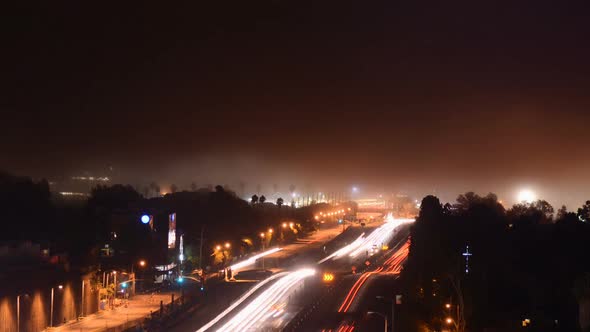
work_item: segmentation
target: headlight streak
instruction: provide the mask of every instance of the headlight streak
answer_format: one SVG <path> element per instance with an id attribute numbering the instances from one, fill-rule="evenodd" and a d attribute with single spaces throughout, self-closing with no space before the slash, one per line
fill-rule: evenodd
<path id="1" fill-rule="evenodd" d="M 303 281 L 306 278 L 315 274 L 315 270 L 311 269 L 303 269 L 293 272 L 289 272 L 277 281 L 261 294 L 257 297 L 225 324 L 216 331 L 246 331 L 254 326 L 259 326 L 269 318 L 277 313 L 276 307 L 282 307 L 283 302 L 296 285 Z"/>
<path id="2" fill-rule="evenodd" d="M 353 258 L 362 253 L 365 253 L 371 250 L 375 246 L 381 248 L 382 245 L 388 243 L 392 236 L 396 228 L 404 224 L 414 222 L 414 219 L 395 219 L 390 212 L 385 219 L 385 223 L 371 232 L 367 237 L 364 233 L 351 243 L 319 261 L 318 264 L 321 264 L 330 259 L 337 259 L 346 255 Z"/>
<path id="3" fill-rule="evenodd" d="M 252 265 L 259 259 L 266 256 L 270 255 L 279 251 L 283 249 L 281 248 L 274 248 L 272 249 L 264 252 L 251 257 L 244 261 L 235 264 L 231 266 L 230 267 L 232 271 L 236 271 L 245 267 Z"/>
<path id="4" fill-rule="evenodd" d="M 203 332 L 205 331 L 214 325 L 228 314 L 243 302 L 250 296 L 259 289 L 265 285 L 273 280 L 277 279 L 277 278 L 285 276 L 289 272 L 281 272 L 283 273 L 278 273 L 264 280 L 248 291 L 229 307 L 221 313 L 208 323 L 195 332 Z"/>

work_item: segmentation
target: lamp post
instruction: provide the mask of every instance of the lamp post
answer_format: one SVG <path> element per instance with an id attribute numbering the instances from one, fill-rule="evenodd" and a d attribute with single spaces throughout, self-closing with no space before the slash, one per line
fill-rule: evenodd
<path id="1" fill-rule="evenodd" d="M 17 295 L 16 302 L 16 312 L 17 320 L 16 318 L 17 328 L 17 332 L 20 332 L 20 297 L 23 296 L 28 296 L 28 294 L 19 294 L 21 295 Z"/>
<path id="2" fill-rule="evenodd" d="M 50 310 L 50 327 L 53 327 L 53 322 L 54 304 L 54 287 L 52 287 L 51 290 Z M 58 289 L 63 289 L 63 285 L 58 285 Z"/>
<path id="3" fill-rule="evenodd" d="M 384 332 L 388 332 L 388 321 L 387 316 L 378 312 L 370 311 L 368 311 L 367 314 L 370 315 L 372 314 L 377 315 L 383 318 L 384 320 Z"/>
<path id="4" fill-rule="evenodd" d="M 81 297 L 80 315 L 81 316 L 83 317 L 84 315 L 84 298 L 85 284 L 83 278 L 82 280 Z"/>
<path id="5" fill-rule="evenodd" d="M 262 231 L 260 234 L 262 246 L 262 252 L 264 252 L 265 246 L 265 235 Z M 264 268 L 264 255 L 262 258 L 262 269 L 264 270 L 265 266 Z"/>
<path id="6" fill-rule="evenodd" d="M 392 332 L 394 331 L 394 326 L 395 318 L 394 320 L 395 314 L 395 310 L 396 300 L 398 299 L 389 299 L 382 296 L 377 296 L 376 298 L 381 300 L 390 301 L 391 303 L 391 321 L 390 323 Z"/>

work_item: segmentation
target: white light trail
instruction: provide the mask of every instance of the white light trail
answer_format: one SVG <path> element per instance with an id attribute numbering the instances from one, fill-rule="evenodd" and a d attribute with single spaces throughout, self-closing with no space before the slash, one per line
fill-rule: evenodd
<path id="1" fill-rule="evenodd" d="M 315 270 L 307 268 L 291 272 L 281 278 L 256 298 L 219 329 L 218 332 L 229 331 L 246 331 L 254 326 L 259 327 L 269 318 L 278 314 L 283 310 L 289 295 L 294 289 L 294 287 L 301 283 L 304 279 L 315 274 Z"/>
<path id="2" fill-rule="evenodd" d="M 347 254 L 351 257 L 355 257 L 361 253 L 372 250 L 373 246 L 381 247 L 384 244 L 388 243 L 394 233 L 395 229 L 403 224 L 414 222 L 414 219 L 395 219 L 390 212 L 385 219 L 385 224 L 384 224 L 377 228 L 366 237 L 364 233 L 352 243 L 342 248 L 318 262 L 320 264 L 330 259 L 337 259 Z"/>
<path id="3" fill-rule="evenodd" d="M 270 255 L 279 251 L 283 249 L 281 248 L 274 248 L 272 249 L 264 252 L 251 257 L 248 259 L 230 266 L 230 267 L 232 271 L 236 271 L 250 265 L 253 265 L 256 261 L 257 260 L 263 257 Z"/>
<path id="4" fill-rule="evenodd" d="M 289 272 L 281 272 L 283 273 L 278 273 L 270 277 L 259 283 L 254 287 L 247 292 L 229 307 L 221 313 L 208 323 L 202 327 L 195 332 L 203 332 L 210 328 L 222 319 L 229 313 L 242 303 L 255 292 L 262 287 L 273 280 L 286 275 Z"/>

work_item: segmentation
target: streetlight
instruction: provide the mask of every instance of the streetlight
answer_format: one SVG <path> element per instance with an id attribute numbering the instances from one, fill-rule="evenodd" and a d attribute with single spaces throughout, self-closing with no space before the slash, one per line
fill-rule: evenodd
<path id="1" fill-rule="evenodd" d="M 284 223 L 283 221 L 282 226 L 283 229 L 287 228 L 288 225 L 285 221 Z"/>
<path id="2" fill-rule="evenodd" d="M 220 251 L 221 249 L 221 245 L 216 245 L 215 249 L 217 250 L 215 251 Z"/>
<path id="3" fill-rule="evenodd" d="M 395 321 L 394 316 L 395 318 L 395 307 L 398 295 L 395 299 L 386 298 L 383 296 L 376 296 L 376 298 L 381 300 L 390 301 L 392 306 L 391 309 L 391 313 L 392 315 L 391 320 L 391 324 L 392 332 L 394 331 L 394 327 Z M 400 302 L 397 304 L 401 304 L 401 295 L 400 298 Z"/>
<path id="4" fill-rule="evenodd" d="M 293 228 L 294 226 L 294 222 L 290 222 L 289 225 L 290 228 Z"/>
<path id="5" fill-rule="evenodd" d="M 17 332 L 20 332 L 20 297 L 23 296 L 28 296 L 28 294 L 19 294 L 21 295 L 17 295 L 16 309 L 17 321 Z"/>
<path id="6" fill-rule="evenodd" d="M 371 314 L 377 315 L 383 318 L 384 320 L 384 332 L 388 332 L 388 323 L 387 316 L 382 314 L 378 312 L 370 311 L 367 312 L 368 315 L 373 315 Z"/>
<path id="7" fill-rule="evenodd" d="M 53 327 L 53 322 L 54 304 L 54 287 L 52 287 L 51 290 L 50 310 L 50 327 Z M 63 289 L 63 285 L 59 284 L 61 285 L 58 285 L 58 289 L 61 290 Z"/>
<path id="8" fill-rule="evenodd" d="M 262 232 L 260 234 L 262 246 L 262 252 L 264 252 L 265 248 L 265 234 L 266 233 Z M 264 271 L 264 265 L 265 261 L 264 260 L 264 255 L 262 258 L 262 268 Z"/>
<path id="9" fill-rule="evenodd" d="M 140 260 L 139 262 L 139 266 L 141 267 L 145 267 L 146 265 L 146 261 L 144 260 Z"/>
<path id="10" fill-rule="evenodd" d="M 271 228 L 269 228 L 268 231 L 271 235 L 272 234 L 274 230 Z"/>
<path id="11" fill-rule="evenodd" d="M 230 249 L 231 245 L 229 242 L 226 242 L 224 245 L 226 249 Z"/>

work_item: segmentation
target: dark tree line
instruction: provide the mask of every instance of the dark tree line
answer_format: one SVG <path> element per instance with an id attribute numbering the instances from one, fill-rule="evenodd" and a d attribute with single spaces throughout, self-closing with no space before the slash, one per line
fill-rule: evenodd
<path id="1" fill-rule="evenodd" d="M 542 200 L 527 204 L 518 204 L 507 210 L 498 201 L 495 195 L 480 196 L 473 193 L 468 193 L 459 196 L 456 203 L 442 205 L 436 196 L 428 196 L 423 199 L 419 215 L 411 230 L 411 246 L 410 255 L 402 276 L 408 297 L 420 319 L 433 326 L 444 326 L 442 319 L 449 315 L 443 308 L 444 303 L 462 304 L 458 313 L 453 314 L 455 321 L 470 331 L 480 331 L 490 327 L 508 331 L 519 328 L 524 318 L 529 318 L 537 329 L 544 331 L 579 331 L 578 308 L 589 298 L 579 294 L 589 294 L 578 286 L 590 270 L 590 227 L 584 220 L 584 206 L 576 213 L 571 213 L 562 208 L 556 215 L 552 206 Z M 468 245 L 472 254 L 469 264 L 469 274 L 465 270 L 465 259 L 462 255 Z"/>

